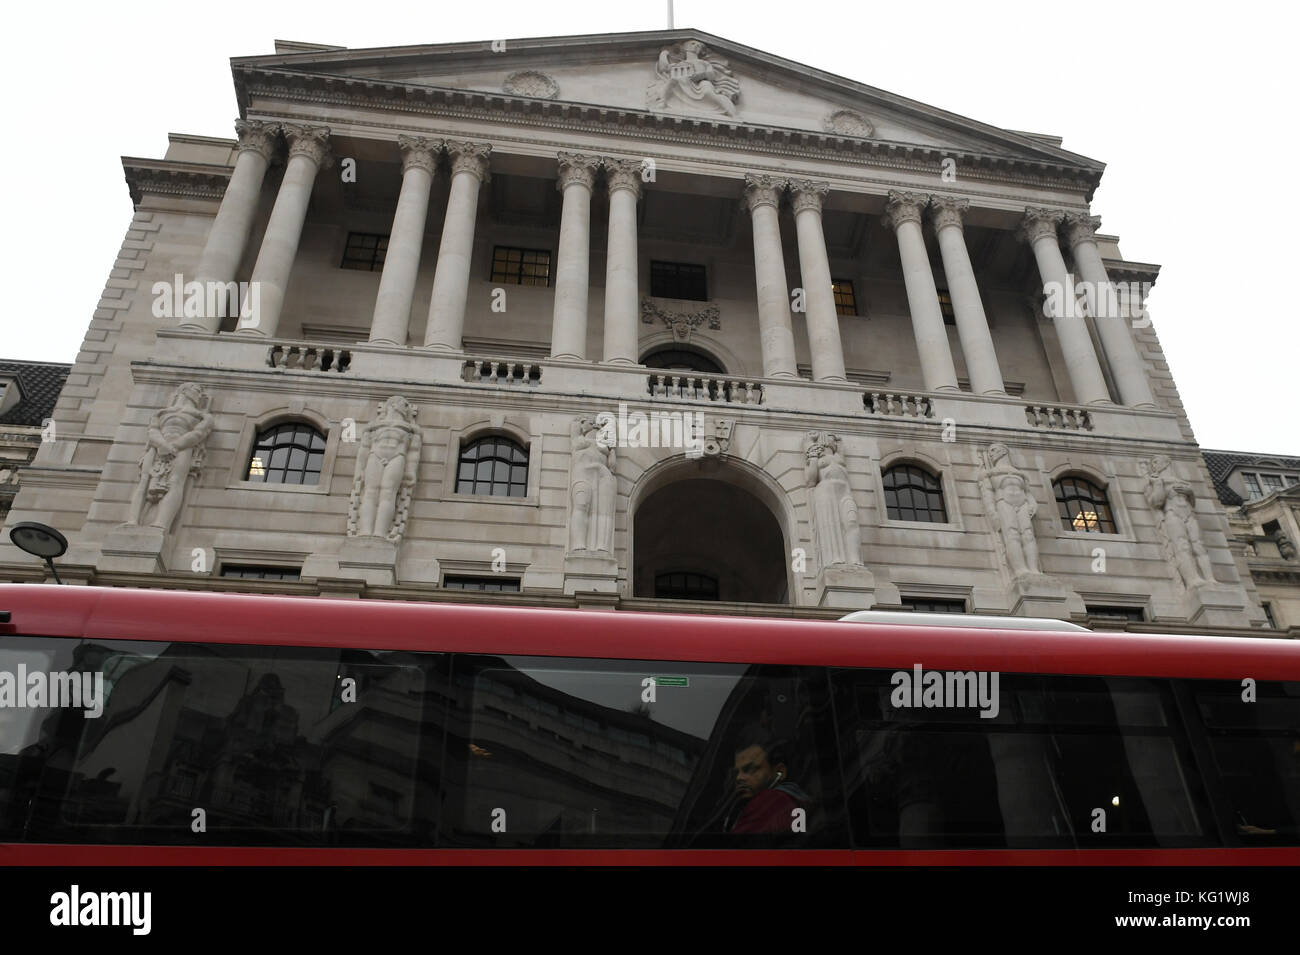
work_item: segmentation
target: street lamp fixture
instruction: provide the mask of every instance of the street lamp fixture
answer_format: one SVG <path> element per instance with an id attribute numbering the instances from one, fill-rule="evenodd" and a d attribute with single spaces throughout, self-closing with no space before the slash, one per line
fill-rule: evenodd
<path id="1" fill-rule="evenodd" d="M 66 538 L 57 530 L 42 523 L 29 521 L 15 524 L 10 531 L 10 537 L 13 544 L 23 551 L 45 560 L 58 584 L 63 584 L 53 564 L 53 558 L 61 556 L 66 552 L 68 545 Z"/>

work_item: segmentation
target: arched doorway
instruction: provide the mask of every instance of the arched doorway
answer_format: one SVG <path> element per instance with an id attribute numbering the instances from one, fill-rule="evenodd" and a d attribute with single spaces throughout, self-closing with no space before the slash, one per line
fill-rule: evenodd
<path id="1" fill-rule="evenodd" d="M 785 604 L 790 603 L 790 577 L 785 532 L 765 498 L 773 494 L 752 476 L 710 462 L 680 461 L 670 471 L 655 474 L 644 484 L 633 514 L 633 596 Z"/>

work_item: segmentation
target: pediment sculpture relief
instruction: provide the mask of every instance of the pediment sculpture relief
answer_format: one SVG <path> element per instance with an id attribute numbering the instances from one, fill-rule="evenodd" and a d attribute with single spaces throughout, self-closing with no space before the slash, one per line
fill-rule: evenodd
<path id="1" fill-rule="evenodd" d="M 661 51 L 655 70 L 655 79 L 647 89 L 647 104 L 649 109 L 661 112 L 677 110 L 734 117 L 741 86 L 724 59 L 712 53 L 699 40 L 685 40 Z"/>

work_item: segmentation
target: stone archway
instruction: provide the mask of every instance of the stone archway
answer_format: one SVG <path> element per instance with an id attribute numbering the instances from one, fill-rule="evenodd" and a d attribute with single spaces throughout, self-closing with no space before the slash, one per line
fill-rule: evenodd
<path id="1" fill-rule="evenodd" d="M 678 458 L 662 462 L 643 475 L 632 495 L 631 587 L 634 597 L 674 597 L 690 599 L 789 604 L 797 600 L 798 587 L 791 572 L 787 529 L 790 521 L 782 493 L 751 466 Z"/>

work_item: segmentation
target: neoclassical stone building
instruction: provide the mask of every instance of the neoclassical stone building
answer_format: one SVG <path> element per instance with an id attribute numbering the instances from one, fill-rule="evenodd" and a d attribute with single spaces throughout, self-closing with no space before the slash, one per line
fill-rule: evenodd
<path id="1" fill-rule="evenodd" d="M 232 140 L 173 134 L 165 158 L 123 160 L 136 212 L 57 409 L 58 440 L 43 445 L 10 517 L 51 522 L 71 540 L 64 576 L 106 585 L 208 587 L 364 596 L 836 616 L 848 609 L 913 607 L 1062 617 L 1115 616 L 1159 629 L 1229 632 L 1267 627 L 1142 301 L 1158 266 L 1127 261 L 1088 207 L 1104 168 L 1045 135 L 1003 130 L 693 30 L 360 50 L 278 42 L 276 54 L 232 61 L 240 114 Z M 0 566 L 8 580 L 41 579 L 42 568 L 4 538 Z"/>

